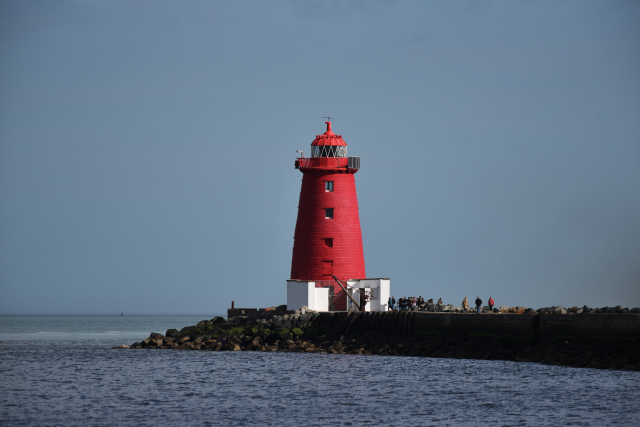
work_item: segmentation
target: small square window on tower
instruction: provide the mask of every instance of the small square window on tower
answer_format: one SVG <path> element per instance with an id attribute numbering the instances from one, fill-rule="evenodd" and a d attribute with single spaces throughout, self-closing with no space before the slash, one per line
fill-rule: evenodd
<path id="1" fill-rule="evenodd" d="M 334 213 L 334 208 L 325 208 L 325 218 L 328 219 L 333 219 Z"/>
<path id="2" fill-rule="evenodd" d="M 325 181 L 325 191 L 328 192 L 333 192 L 333 186 L 334 182 L 332 181 Z"/>
<path id="3" fill-rule="evenodd" d="M 324 241 L 325 247 L 333 247 L 333 238 L 325 238 Z"/>

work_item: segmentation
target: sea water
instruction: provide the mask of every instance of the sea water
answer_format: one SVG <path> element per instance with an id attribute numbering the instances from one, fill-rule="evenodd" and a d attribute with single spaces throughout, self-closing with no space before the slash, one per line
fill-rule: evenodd
<path id="1" fill-rule="evenodd" d="M 0 425 L 247 425 L 252 424 L 275 425 L 551 425 L 640 426 L 640 372 L 584 369 L 511 362 L 399 357 L 287 353 L 182 351 L 166 350 L 116 350 L 113 346 L 142 340 L 151 333 L 192 325 L 206 316 L 0 316 Z"/>

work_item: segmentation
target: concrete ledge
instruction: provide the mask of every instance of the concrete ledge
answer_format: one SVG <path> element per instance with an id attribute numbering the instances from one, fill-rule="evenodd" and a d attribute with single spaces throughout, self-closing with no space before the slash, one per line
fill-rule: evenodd
<path id="1" fill-rule="evenodd" d="M 569 336 L 570 337 L 593 340 L 602 340 L 621 339 L 635 341 L 640 341 L 640 315 L 636 314 L 584 314 L 572 315 L 550 314 L 541 314 L 539 327 L 541 339 L 551 340 Z"/>
<path id="2" fill-rule="evenodd" d="M 484 336 L 498 338 L 510 338 L 535 344 L 539 341 L 553 341 L 570 339 L 585 342 L 605 342 L 610 343 L 617 340 L 625 343 L 640 344 L 640 314 L 593 314 L 565 315 L 557 314 L 549 315 L 527 314 L 467 314 L 400 311 L 402 312 L 360 313 L 333 312 L 321 313 L 318 319 L 318 326 L 321 333 L 345 335 L 375 332 L 384 335 L 438 334 Z"/>
<path id="3" fill-rule="evenodd" d="M 418 333 L 440 333 L 444 332 L 451 333 L 484 334 L 489 334 L 497 336 L 514 336 L 520 338 L 533 339 L 536 333 L 536 324 L 534 315 L 516 314 L 468 314 L 446 313 L 412 312 L 414 318 L 413 325 L 413 332 Z"/>

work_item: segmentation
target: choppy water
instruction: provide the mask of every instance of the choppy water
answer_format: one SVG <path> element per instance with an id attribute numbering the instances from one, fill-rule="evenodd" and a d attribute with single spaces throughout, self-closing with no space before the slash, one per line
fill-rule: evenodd
<path id="1" fill-rule="evenodd" d="M 525 363 L 396 357 L 282 353 L 172 351 L 168 350 L 112 350 L 112 346 L 142 339 L 152 332 L 193 324 L 201 318 L 141 316 L 137 318 L 97 316 L 58 316 L 52 317 L 0 316 L 0 425 L 141 425 L 164 424 L 207 425 L 337 425 L 387 424 L 392 425 L 565 425 L 640 425 L 640 373 L 569 368 Z"/>

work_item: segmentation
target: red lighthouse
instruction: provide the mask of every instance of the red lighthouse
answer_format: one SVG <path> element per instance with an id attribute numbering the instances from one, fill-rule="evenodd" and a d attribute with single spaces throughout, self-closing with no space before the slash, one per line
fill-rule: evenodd
<path id="1" fill-rule="evenodd" d="M 342 281 L 366 279 L 362 241 L 354 174 L 358 171 L 360 164 L 360 157 L 347 157 L 347 145 L 341 135 L 334 134 L 331 129 L 331 123 L 327 121 L 327 131 L 322 135 L 317 135 L 311 146 L 311 158 L 297 158 L 295 165 L 303 174 L 294 239 L 291 274 L 291 280 L 315 282 L 316 287 L 329 288 L 329 308 L 333 310 L 345 310 L 347 306 L 347 298 L 340 286 L 332 279 L 333 274 Z"/>

